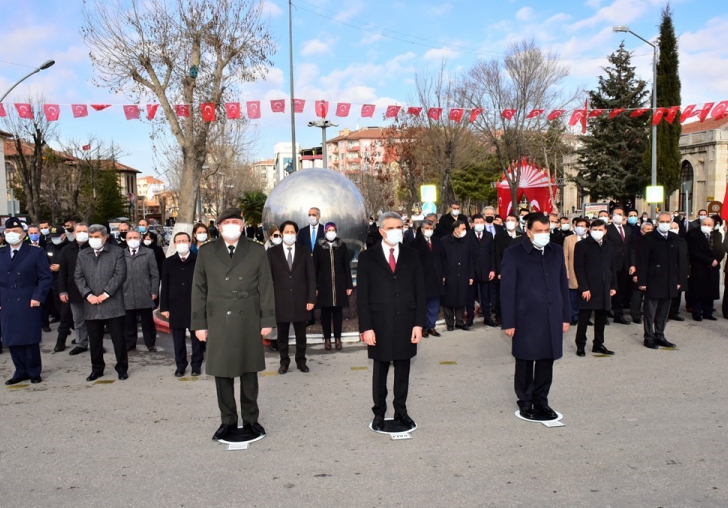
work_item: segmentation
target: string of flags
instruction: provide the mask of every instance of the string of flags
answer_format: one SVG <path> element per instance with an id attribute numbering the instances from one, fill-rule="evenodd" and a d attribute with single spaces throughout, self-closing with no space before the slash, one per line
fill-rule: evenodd
<path id="1" fill-rule="evenodd" d="M 494 112 L 507 121 L 513 120 L 518 114 L 518 110 L 514 108 L 496 110 L 481 108 L 453 108 L 431 107 L 426 110 L 420 106 L 404 106 L 395 104 L 384 107 L 384 119 L 393 119 L 401 115 L 420 116 L 424 111 L 428 119 L 439 121 L 447 120 L 458 123 L 466 118 L 469 123 L 475 122 L 481 114 Z M 606 115 L 610 120 L 625 113 L 634 118 L 652 113 L 652 108 L 589 109 L 588 100 L 583 107 L 571 110 L 557 109 L 548 112 L 544 109 L 533 109 L 526 114 L 526 119 L 531 119 L 545 115 L 548 121 L 553 121 L 570 112 L 569 125 L 574 126 L 580 124 L 586 133 L 587 120 Z M 663 119 L 671 125 L 679 115 L 679 123 L 683 124 L 687 120 L 696 116 L 701 123 L 708 118 L 719 120 L 728 116 L 728 99 L 717 103 L 713 102 L 704 103 L 699 109 L 697 104 L 682 106 L 659 107 L 655 109 L 651 123 L 657 126 Z M 218 105 L 211 102 L 199 104 L 199 112 L 203 121 L 212 122 L 217 119 L 218 111 L 228 119 L 235 120 L 243 117 L 243 110 L 248 119 L 260 119 L 262 115 L 262 101 L 257 100 L 243 102 L 229 102 Z M 80 118 L 89 116 L 89 107 L 96 111 L 119 106 L 110 104 L 42 104 L 43 112 L 47 121 L 59 121 L 62 106 L 70 106 L 73 118 Z M 159 104 L 129 104 L 121 106 L 126 120 L 140 120 L 144 112 L 147 120 L 153 120 L 158 112 Z M 347 102 L 337 102 L 334 112 L 336 117 L 348 117 L 352 112 L 352 106 L 361 106 L 359 113 L 360 118 L 372 118 L 378 107 L 374 104 L 355 104 Z M 33 119 L 33 109 L 30 103 L 12 103 L 20 119 Z M 317 117 L 326 118 L 329 112 L 329 101 L 317 99 L 314 103 L 314 112 Z M 172 106 L 177 117 L 188 118 L 193 114 L 193 104 L 176 104 Z M 289 99 L 270 100 L 270 110 L 272 114 L 285 113 Z M 305 99 L 293 99 L 293 113 L 303 114 L 307 103 Z M 0 117 L 4 117 L 8 114 L 4 104 L 0 103 Z"/>

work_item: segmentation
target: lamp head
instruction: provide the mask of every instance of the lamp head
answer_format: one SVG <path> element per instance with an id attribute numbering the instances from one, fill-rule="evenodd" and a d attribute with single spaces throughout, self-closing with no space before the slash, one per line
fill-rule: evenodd
<path id="1" fill-rule="evenodd" d="M 41 70 L 44 70 L 54 65 L 56 61 L 52 60 L 48 60 L 39 66 L 40 71 Z"/>
<path id="2" fill-rule="evenodd" d="M 629 27 L 625 26 L 614 26 L 613 28 L 613 32 L 630 32 L 630 31 Z"/>

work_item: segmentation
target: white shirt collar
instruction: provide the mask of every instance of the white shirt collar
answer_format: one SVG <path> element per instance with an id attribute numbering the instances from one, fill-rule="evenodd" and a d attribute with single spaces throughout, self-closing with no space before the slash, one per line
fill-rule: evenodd
<path id="1" fill-rule="evenodd" d="M 400 245 L 398 243 L 397 245 L 393 247 L 388 244 L 384 241 L 382 241 L 381 244 L 385 257 L 386 260 L 389 260 L 390 250 L 390 249 L 394 248 L 394 254 L 395 260 L 398 260 L 399 250 Z"/>

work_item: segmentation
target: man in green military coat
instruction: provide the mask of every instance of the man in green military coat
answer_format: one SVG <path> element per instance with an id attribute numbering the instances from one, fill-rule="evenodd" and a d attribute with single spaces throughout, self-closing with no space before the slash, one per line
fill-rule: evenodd
<path id="1" fill-rule="evenodd" d="M 263 246 L 241 235 L 244 227 L 244 222 L 240 209 L 232 208 L 224 211 L 216 221 L 221 233 L 220 238 L 200 246 L 193 279 L 191 327 L 200 341 L 207 342 L 206 373 L 215 377 L 218 401 L 222 423 L 212 439 L 220 440 L 237 430 L 238 417 L 234 392 L 234 377 L 240 377 L 241 414 L 245 431 L 259 436 L 266 433 L 258 421 L 259 411 L 257 403 L 258 389 L 258 372 L 265 370 L 264 350 L 261 336 L 269 335 L 275 322 L 275 309 L 273 284 L 268 260 Z"/>

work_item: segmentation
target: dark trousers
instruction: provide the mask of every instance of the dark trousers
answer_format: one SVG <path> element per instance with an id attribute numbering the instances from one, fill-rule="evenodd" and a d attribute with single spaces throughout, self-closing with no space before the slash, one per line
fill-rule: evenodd
<path id="1" fill-rule="evenodd" d="M 187 329 L 183 328 L 173 328 L 172 333 L 175 356 L 175 361 L 177 369 L 184 372 L 188 365 L 187 356 L 186 340 L 185 333 Z M 204 353 L 202 348 L 202 344 L 196 336 L 194 331 L 190 329 L 192 351 L 191 358 L 191 363 L 192 371 L 200 371 L 204 357 Z"/>
<path id="2" fill-rule="evenodd" d="M 56 305 L 59 310 L 60 320 L 57 332 L 57 339 L 65 341 L 65 340 L 70 334 L 74 324 L 72 311 L 69 303 L 60 302 L 60 298 L 56 292 Z"/>
<path id="3" fill-rule="evenodd" d="M 145 309 L 131 309 L 126 310 L 125 325 L 125 330 L 126 344 L 127 348 L 136 347 L 138 334 L 137 321 L 137 316 L 140 317 L 144 342 L 147 347 L 154 347 L 156 343 L 156 330 L 153 317 L 153 308 L 147 308 Z"/>
<path id="4" fill-rule="evenodd" d="M 629 309 L 630 305 L 630 299 L 632 288 L 631 278 L 626 270 L 617 272 L 617 290 L 614 296 L 612 296 L 612 308 L 615 318 L 624 317 L 624 309 Z"/>
<path id="5" fill-rule="evenodd" d="M 293 323 L 296 342 L 295 360 L 297 365 L 306 364 L 306 359 L 305 355 L 306 347 L 306 321 Z M 280 356 L 280 364 L 290 365 L 289 348 L 289 339 L 290 323 L 277 323 L 277 330 L 278 336 L 277 340 Z"/>
<path id="6" fill-rule="evenodd" d="M 671 298 L 655 299 L 645 297 L 644 304 L 644 339 L 651 341 L 658 339 L 665 339 L 664 332 L 670 308 L 671 302 Z"/>
<path id="7" fill-rule="evenodd" d="M 42 304 L 42 326 L 45 327 L 49 326 L 51 316 L 54 318 L 58 318 L 58 310 L 56 309 L 56 305 L 55 294 L 57 291 L 52 288 L 49 291 L 45 301 Z"/>
<path id="8" fill-rule="evenodd" d="M 321 307 L 321 323 L 323 331 L 323 335 L 325 339 L 331 339 L 332 318 L 333 320 L 333 328 L 334 338 L 340 339 L 342 335 L 343 311 L 343 307 Z"/>
<path id="9" fill-rule="evenodd" d="M 116 318 L 93 320 L 85 320 L 89 339 L 89 345 L 92 367 L 92 372 L 98 374 L 103 374 L 105 367 L 103 352 L 103 345 L 104 327 L 108 326 L 109 332 L 112 342 L 116 360 L 115 370 L 119 373 L 126 373 L 128 370 L 128 359 L 124 333 L 124 327 L 125 317 L 121 316 Z"/>
<path id="10" fill-rule="evenodd" d="M 244 373 L 240 378 L 240 393 L 241 415 L 244 424 L 252 424 L 258 422 L 259 412 L 257 401 L 259 391 L 258 380 L 258 375 L 255 371 L 250 373 Z M 221 413 L 221 423 L 227 425 L 237 425 L 238 421 L 237 407 L 234 390 L 234 378 L 215 377 L 215 381 L 219 408 Z"/>
<path id="11" fill-rule="evenodd" d="M 580 315 L 579 310 L 578 304 L 579 298 L 579 289 L 569 289 L 570 304 L 572 320 L 578 320 Z"/>
<path id="12" fill-rule="evenodd" d="M 595 318 L 594 323 L 594 337 L 593 346 L 598 347 L 604 344 L 604 332 L 607 319 L 607 310 L 580 309 L 578 317 L 578 323 L 576 335 L 576 342 L 577 346 L 583 348 L 587 342 L 587 335 L 588 323 L 591 317 L 593 311 Z"/>
<path id="13" fill-rule="evenodd" d="M 695 297 L 693 301 L 692 314 L 694 318 L 707 317 L 711 317 L 713 314 L 713 310 L 714 300 L 711 298 L 705 298 L 702 294 L 700 298 Z"/>
<path id="14" fill-rule="evenodd" d="M 641 320 L 642 316 L 642 309 L 644 297 L 644 292 L 640 290 L 633 288 L 631 296 L 630 309 L 630 314 L 633 321 Z M 670 314 L 673 315 L 671 308 Z"/>
<path id="15" fill-rule="evenodd" d="M 669 316 L 674 317 L 672 316 L 677 316 L 679 315 L 680 307 L 683 291 L 678 291 L 678 296 L 677 296 L 671 300 L 671 305 L 669 313 Z"/>
<path id="16" fill-rule="evenodd" d="M 437 319 L 439 312 L 440 297 L 438 295 L 437 297 L 427 298 L 426 302 L 427 307 L 426 310 L 427 329 L 435 328 Z"/>
<path id="17" fill-rule="evenodd" d="M 372 409 L 375 416 L 380 416 L 384 417 L 387 409 L 386 399 L 388 394 L 387 385 L 387 379 L 390 366 L 390 362 L 394 367 L 394 379 L 393 390 L 394 394 L 393 405 L 395 413 L 403 416 L 407 415 L 406 402 L 408 394 L 410 367 L 410 359 L 405 360 L 395 360 L 392 362 L 373 360 L 373 397 L 374 405 Z"/>
<path id="18" fill-rule="evenodd" d="M 552 382 L 553 376 L 553 359 L 531 360 L 516 359 L 515 369 L 514 384 L 515 391 L 518 398 L 518 404 L 521 408 L 531 403 L 536 404 L 548 404 L 548 396 Z"/>
<path id="19" fill-rule="evenodd" d="M 28 345 L 8 346 L 15 369 L 14 378 L 28 378 L 40 376 L 42 369 L 41 355 L 40 348 L 40 344 L 32 344 Z"/>
<path id="20" fill-rule="evenodd" d="M 444 315 L 446 322 L 447 327 L 450 328 L 454 326 L 454 324 L 461 326 L 465 323 L 463 322 L 465 307 L 443 307 Z"/>
<path id="21" fill-rule="evenodd" d="M 728 318 L 728 290 L 724 290 L 723 298 L 722 303 L 722 312 L 724 317 Z M 724 283 L 727 289 L 728 287 L 728 273 L 724 273 Z"/>

